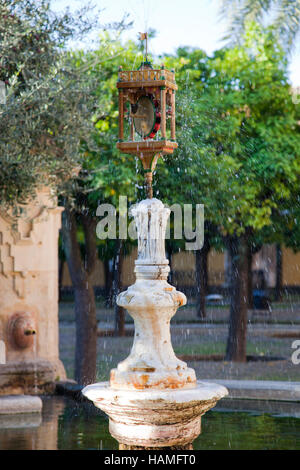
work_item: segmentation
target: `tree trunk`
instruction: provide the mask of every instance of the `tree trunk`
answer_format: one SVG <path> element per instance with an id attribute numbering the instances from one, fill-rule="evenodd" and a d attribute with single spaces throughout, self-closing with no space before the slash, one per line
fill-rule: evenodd
<path id="1" fill-rule="evenodd" d="M 105 299 L 106 305 L 109 309 L 110 308 L 112 307 L 113 299 L 113 295 L 112 291 L 113 285 L 113 274 L 110 268 L 110 260 L 105 259 L 103 262 L 104 266 L 105 280 Z"/>
<path id="2" fill-rule="evenodd" d="M 118 306 L 116 302 L 116 298 L 119 293 L 122 289 L 122 285 L 121 278 L 123 262 L 124 246 L 122 241 L 118 239 L 116 242 L 117 244 L 117 254 L 115 260 L 114 280 L 115 304 L 115 336 L 125 336 L 125 311 L 123 307 Z"/>
<path id="3" fill-rule="evenodd" d="M 226 360 L 240 362 L 246 362 L 246 344 L 247 322 L 248 291 L 247 276 L 248 272 L 247 259 L 247 241 L 245 236 L 239 237 L 231 237 L 229 240 L 229 248 L 232 262 L 231 279 L 231 301 L 230 310 L 229 331 L 226 352 Z"/>
<path id="4" fill-rule="evenodd" d="M 282 298 L 282 251 L 281 246 L 280 244 L 276 244 L 276 280 L 275 297 L 275 301 L 280 301 Z"/>
<path id="5" fill-rule="evenodd" d="M 206 309 L 205 298 L 207 294 L 208 290 L 208 256 L 210 248 L 210 245 L 207 239 L 205 238 L 203 246 L 201 250 L 196 250 L 195 257 L 196 255 L 196 297 L 197 313 L 197 317 L 202 318 L 206 318 Z"/>
<path id="6" fill-rule="evenodd" d="M 80 249 L 77 239 L 77 225 L 75 215 L 66 206 L 62 219 L 62 233 L 65 253 L 74 291 L 75 307 L 76 335 L 75 358 L 75 380 L 80 384 L 84 385 L 95 381 L 96 377 L 97 332 L 97 327 L 95 297 L 93 287 L 91 281 L 91 275 L 94 269 L 97 257 L 95 224 L 91 217 L 80 215 L 85 235 L 86 253 L 86 258 L 84 264 L 82 260 Z"/>
<path id="7" fill-rule="evenodd" d="M 227 289 L 230 289 L 231 279 L 232 261 L 230 256 L 230 251 L 227 246 L 227 248 L 225 252 L 225 285 Z"/>
<path id="8" fill-rule="evenodd" d="M 249 309 L 253 309 L 253 292 L 252 273 L 252 259 L 253 257 L 250 246 L 249 248 L 248 246 L 247 255 L 247 266 L 248 272 L 247 276 L 248 296 L 248 307 Z"/>
<path id="9" fill-rule="evenodd" d="M 93 287 L 87 279 L 86 286 L 78 286 L 74 289 L 75 303 L 76 331 L 75 367 L 75 380 L 80 384 L 85 385 L 95 382 L 96 378 L 97 337 L 97 332 L 96 309 L 94 292 Z"/>

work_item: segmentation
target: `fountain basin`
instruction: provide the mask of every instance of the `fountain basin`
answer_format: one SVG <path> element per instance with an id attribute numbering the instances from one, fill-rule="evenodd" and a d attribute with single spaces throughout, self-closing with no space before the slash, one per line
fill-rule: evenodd
<path id="1" fill-rule="evenodd" d="M 104 411 L 109 417 L 109 429 L 111 434 L 118 442 L 129 446 L 154 447 L 182 446 L 190 443 L 201 433 L 201 416 L 216 405 L 219 400 L 228 394 L 227 388 L 219 384 L 197 381 L 195 388 L 178 389 L 174 390 L 169 389 L 161 390 L 121 390 L 110 387 L 108 382 L 102 382 L 90 385 L 84 388 L 82 392 L 97 407 Z"/>
<path id="2" fill-rule="evenodd" d="M 24 395 L 52 394 L 55 392 L 56 382 L 61 379 L 65 378 L 64 366 L 59 359 L 53 360 L 39 359 L 37 360 L 29 360 L 22 362 L 11 362 L 1 365 L 0 370 L 0 397 L 3 395 Z"/>

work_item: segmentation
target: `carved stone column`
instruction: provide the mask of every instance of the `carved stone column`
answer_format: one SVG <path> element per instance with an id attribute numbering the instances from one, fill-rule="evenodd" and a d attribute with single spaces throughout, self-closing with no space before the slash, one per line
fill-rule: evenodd
<path id="1" fill-rule="evenodd" d="M 191 443 L 200 434 L 201 416 L 215 405 L 217 401 L 228 393 L 224 386 L 197 381 L 195 373 L 187 364 L 176 357 L 172 347 L 170 335 L 170 320 L 180 306 L 186 304 L 186 296 L 167 283 L 169 268 L 164 245 L 166 226 L 170 211 L 158 199 L 147 199 L 132 207 L 131 212 L 134 217 L 138 234 L 138 258 L 135 263 L 136 283 L 118 296 L 117 303 L 126 309 L 135 321 L 135 337 L 130 355 L 110 372 L 110 383 L 105 382 L 86 386 L 82 393 L 97 406 L 108 414 L 110 434 L 118 440 L 121 449 L 152 448 L 191 448 Z"/>

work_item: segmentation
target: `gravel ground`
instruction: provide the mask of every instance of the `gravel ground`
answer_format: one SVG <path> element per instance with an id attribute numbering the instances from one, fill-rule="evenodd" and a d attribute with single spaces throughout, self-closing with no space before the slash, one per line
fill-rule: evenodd
<path id="1" fill-rule="evenodd" d="M 268 317 L 263 313 L 258 313 L 254 322 L 250 320 L 254 313 L 249 311 L 249 319 L 247 345 L 247 354 L 258 356 L 263 359 L 269 356 L 283 358 L 279 360 L 270 360 L 250 361 L 244 364 L 221 361 L 193 360 L 188 361 L 189 365 L 195 369 L 198 379 L 234 379 L 285 380 L 300 381 L 300 365 L 294 365 L 291 360 L 291 356 L 294 350 L 291 345 L 295 339 L 300 337 L 300 306 L 294 303 L 292 312 L 289 305 L 279 304 Z M 171 328 L 173 346 L 177 355 L 202 355 L 221 354 L 225 352 L 228 327 L 226 321 L 229 313 L 227 307 L 209 307 L 207 322 L 194 323 L 196 319 L 194 307 L 190 306 L 176 315 L 176 319 Z M 116 367 L 117 363 L 129 354 L 133 339 L 132 337 L 98 337 L 98 380 L 108 380 L 110 368 Z M 64 364 L 69 378 L 73 378 L 74 368 L 75 330 L 73 304 L 63 302 L 60 306 L 60 356 Z M 113 327 L 113 311 L 99 307 L 97 314 L 100 329 L 109 329 Z M 133 326 L 127 316 L 127 329 L 132 330 Z"/>

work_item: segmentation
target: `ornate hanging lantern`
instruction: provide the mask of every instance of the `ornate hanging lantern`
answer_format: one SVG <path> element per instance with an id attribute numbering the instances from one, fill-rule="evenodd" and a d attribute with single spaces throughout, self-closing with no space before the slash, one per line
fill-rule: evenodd
<path id="1" fill-rule="evenodd" d="M 136 155 L 141 159 L 144 170 L 148 197 L 152 198 L 152 175 L 159 157 L 165 154 L 172 154 L 177 147 L 175 128 L 175 93 L 178 88 L 175 81 L 175 70 L 168 71 L 163 64 L 160 69 L 154 69 L 148 60 L 146 52 L 146 61 L 142 63 L 138 70 L 124 71 L 120 66 L 117 86 L 119 93 L 119 139 L 116 147 L 124 153 Z M 125 135 L 124 124 L 125 118 L 129 119 L 129 135 Z M 146 50 L 147 52 L 147 33 L 143 33 L 140 38 L 146 40 Z"/>

